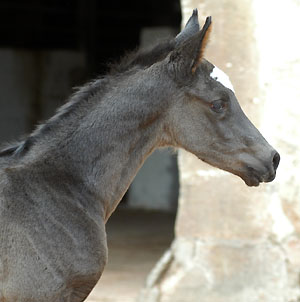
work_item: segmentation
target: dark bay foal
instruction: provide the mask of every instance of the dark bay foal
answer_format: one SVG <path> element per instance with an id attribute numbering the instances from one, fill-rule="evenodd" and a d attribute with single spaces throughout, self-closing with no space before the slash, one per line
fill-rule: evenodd
<path id="1" fill-rule="evenodd" d="M 228 77 L 216 67 L 203 58 L 212 19 L 207 18 L 203 29 L 199 29 L 197 13 L 195 10 L 184 30 L 174 40 L 158 45 L 149 51 L 139 52 L 127 58 L 107 76 L 96 80 L 81 88 L 57 114 L 35 130 L 27 139 L 0 152 L 0 302 L 83 302 L 100 277 L 107 259 L 105 224 L 119 202 L 140 167 L 148 155 L 157 147 L 172 146 L 188 150 L 207 163 L 238 175 L 250 186 L 258 186 L 260 182 L 273 181 L 280 156 L 266 141 L 241 110 Z"/>

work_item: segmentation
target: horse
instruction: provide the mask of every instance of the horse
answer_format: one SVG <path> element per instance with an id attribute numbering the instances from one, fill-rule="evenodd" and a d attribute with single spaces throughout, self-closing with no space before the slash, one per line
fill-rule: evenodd
<path id="1" fill-rule="evenodd" d="M 140 50 L 127 56 L 124 60 L 112 67 L 108 74 L 86 84 L 71 96 L 68 102 L 60 108 L 54 116 L 36 128 L 27 138 L 3 149 L 0 153 L 0 302 L 77 302 L 84 301 L 101 276 L 107 260 L 107 248 L 105 224 L 117 206 L 144 161 L 155 149 L 165 147 L 182 148 L 192 153 L 204 162 L 237 175 L 249 186 L 258 186 L 261 182 L 271 182 L 275 177 L 280 158 L 279 154 L 263 137 L 243 112 L 234 93 L 233 87 L 227 75 L 203 57 L 211 29 L 211 17 L 207 17 L 204 25 L 200 29 L 197 10 L 194 10 L 184 29 L 174 38 L 158 44 L 147 50 Z"/>

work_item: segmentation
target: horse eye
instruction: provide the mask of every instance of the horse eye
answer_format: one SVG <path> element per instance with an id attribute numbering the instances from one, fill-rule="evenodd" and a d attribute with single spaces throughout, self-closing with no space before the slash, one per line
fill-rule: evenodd
<path id="1" fill-rule="evenodd" d="M 211 110 L 212 110 L 217 113 L 221 113 L 225 110 L 226 106 L 226 102 L 222 100 L 215 100 L 217 101 L 213 101 L 210 105 Z"/>

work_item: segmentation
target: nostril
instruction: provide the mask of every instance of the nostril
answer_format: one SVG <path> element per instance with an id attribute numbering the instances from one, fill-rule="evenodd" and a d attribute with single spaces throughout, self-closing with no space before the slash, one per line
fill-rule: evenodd
<path id="1" fill-rule="evenodd" d="M 275 172 L 278 167 L 280 160 L 280 156 L 278 152 L 276 152 L 273 158 L 273 165 Z"/>

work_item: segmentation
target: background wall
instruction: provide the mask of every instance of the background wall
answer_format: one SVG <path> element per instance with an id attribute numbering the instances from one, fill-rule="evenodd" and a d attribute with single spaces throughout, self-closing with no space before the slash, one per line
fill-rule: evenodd
<path id="1" fill-rule="evenodd" d="M 299 276 L 300 272 L 300 195 L 300 184 L 298 174 L 300 162 L 299 151 L 300 134 L 299 129 L 300 113 L 298 103 L 300 99 L 299 83 L 300 67 L 300 44 L 297 37 L 297 30 L 300 25 L 300 2 L 295 0 L 260 1 L 256 0 L 224 0 L 220 1 L 202 0 L 182 0 L 183 19 L 186 21 L 195 7 L 199 9 L 201 21 L 208 15 L 213 16 L 213 29 L 210 43 L 206 52 L 206 58 L 225 71 L 231 78 L 238 98 L 244 110 L 269 141 L 280 153 L 282 158 L 277 177 L 273 183 L 262 185 L 258 188 L 249 188 L 237 177 L 215 169 L 201 162 L 192 155 L 181 151 L 179 157 L 180 181 L 180 193 L 179 208 L 176 225 L 176 237 L 172 245 L 152 271 L 140 296 L 140 301 L 146 302 L 200 302 L 255 302 L 259 301 L 276 302 L 295 302 L 300 300 Z"/>

